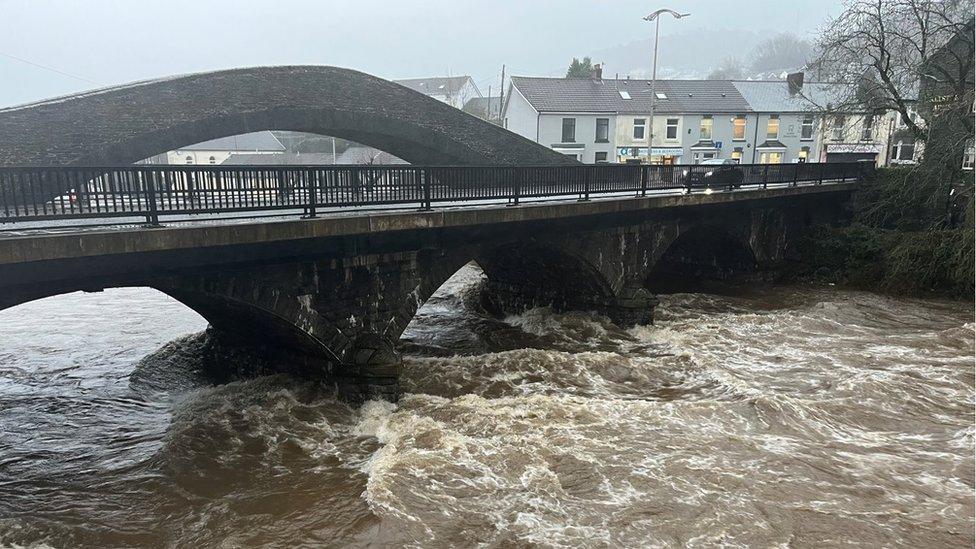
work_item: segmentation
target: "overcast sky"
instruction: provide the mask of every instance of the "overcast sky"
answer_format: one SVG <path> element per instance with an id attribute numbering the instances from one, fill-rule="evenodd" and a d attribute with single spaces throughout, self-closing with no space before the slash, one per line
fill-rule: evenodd
<path id="1" fill-rule="evenodd" d="M 702 40 L 714 41 L 715 58 L 723 58 L 736 37 L 728 31 L 738 29 L 770 34 L 787 30 L 809 38 L 828 16 L 837 14 L 841 0 L 667 0 L 667 4 L 644 0 L 385 0 L 165 0 L 0 0 L 0 105 L 10 105 L 103 86 L 166 75 L 243 66 L 287 64 L 327 64 L 353 68 L 388 78 L 470 73 L 484 93 L 490 84 L 497 91 L 501 64 L 507 64 L 509 74 L 562 76 L 570 59 L 650 37 L 652 26 L 640 17 L 661 6 L 692 13 L 692 18 L 662 22 L 662 37 L 678 29 L 700 31 Z"/>

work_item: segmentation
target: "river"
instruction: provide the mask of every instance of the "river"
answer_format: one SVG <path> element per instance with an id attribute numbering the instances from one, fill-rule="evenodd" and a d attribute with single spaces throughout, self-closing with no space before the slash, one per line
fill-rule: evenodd
<path id="1" fill-rule="evenodd" d="M 971 547 L 974 542 L 974 324 L 972 303 L 899 298 L 827 288 L 784 287 L 742 290 L 725 295 L 677 294 L 663 297 L 655 325 L 622 331 L 599 316 L 538 309 L 500 320 L 480 312 L 475 295 L 481 274 L 473 266 L 458 273 L 421 309 L 403 337 L 405 397 L 397 404 L 370 402 L 356 409 L 337 401 L 327 385 L 282 375 L 224 376 L 200 365 L 198 333 L 207 326 L 202 318 L 165 295 L 141 287 L 59 296 L 0 311 L 0 547 L 176 547 L 304 546 L 671 547 Z M 240 370 L 233 364 L 220 364 L 219 373 Z"/>

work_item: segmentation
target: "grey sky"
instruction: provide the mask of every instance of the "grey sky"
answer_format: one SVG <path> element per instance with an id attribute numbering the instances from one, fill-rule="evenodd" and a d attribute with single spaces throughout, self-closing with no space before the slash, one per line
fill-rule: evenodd
<path id="1" fill-rule="evenodd" d="M 0 105 L 10 105 L 91 88 L 165 75 L 242 66 L 278 64 L 329 64 L 353 68 L 388 78 L 470 73 L 484 92 L 497 90 L 501 64 L 507 64 L 510 75 L 562 75 L 570 59 L 647 39 L 653 28 L 640 17 L 663 5 L 694 14 L 690 19 L 662 22 L 662 34 L 700 32 L 702 39 L 714 42 L 715 63 L 735 47 L 735 29 L 762 34 L 786 31 L 809 36 L 830 15 L 836 15 L 841 0 L 654 0 L 431 0 L 421 1 L 239 0 L 0 0 Z M 6 57 L 14 56 L 90 80 L 96 85 Z M 609 67 L 610 72 L 626 72 L 627 68 Z"/>

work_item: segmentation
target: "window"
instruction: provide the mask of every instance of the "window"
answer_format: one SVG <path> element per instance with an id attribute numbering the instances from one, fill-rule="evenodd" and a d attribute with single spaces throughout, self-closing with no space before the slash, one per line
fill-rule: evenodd
<path id="1" fill-rule="evenodd" d="M 779 129 L 779 119 L 778 115 L 770 115 L 770 119 L 768 120 L 766 138 L 769 139 L 778 139 Z"/>
<path id="2" fill-rule="evenodd" d="M 733 159 L 737 164 L 741 162 L 743 154 L 743 152 L 742 148 L 737 148 L 732 151 L 731 155 L 731 159 Z"/>
<path id="3" fill-rule="evenodd" d="M 974 150 L 974 141 L 971 137 L 967 142 L 967 144 L 963 159 L 962 169 L 967 170 L 973 170 L 976 163 L 976 150 Z"/>
<path id="4" fill-rule="evenodd" d="M 868 115 L 863 118 L 862 127 L 861 140 L 866 141 L 871 141 L 873 137 L 873 126 L 874 118 L 872 115 Z"/>
<path id="5" fill-rule="evenodd" d="M 216 164 L 216 160 L 215 156 L 210 156 L 209 159 L 209 163 L 213 165 L 214 164 Z"/>
<path id="6" fill-rule="evenodd" d="M 619 89 L 619 94 L 622 99 L 626 100 L 630 100 L 631 96 L 628 91 L 620 90 Z"/>
<path id="7" fill-rule="evenodd" d="M 595 155 L 595 163 L 607 163 L 608 153 L 606 152 L 596 152 Z"/>
<path id="8" fill-rule="evenodd" d="M 805 115 L 802 121 L 801 126 L 801 139 L 806 140 L 811 140 L 813 137 L 813 133 L 814 117 L 811 115 Z"/>
<path id="9" fill-rule="evenodd" d="M 609 142 L 609 118 L 596 118 L 596 130 L 595 141 L 598 143 L 605 143 Z"/>
<path id="10" fill-rule="evenodd" d="M 666 121 L 666 140 L 673 140 L 677 139 L 679 119 L 675 118 L 668 118 Z"/>
<path id="11" fill-rule="evenodd" d="M 194 160 L 192 156 L 189 155 L 185 157 L 185 163 L 188 164 L 193 164 L 194 162 Z"/>
<path id="12" fill-rule="evenodd" d="M 798 159 L 798 163 L 807 163 L 809 159 L 810 147 L 802 147 L 799 152 Z"/>
<path id="13" fill-rule="evenodd" d="M 745 140 L 746 120 L 744 115 L 737 115 L 733 121 L 733 140 Z"/>
<path id="14" fill-rule="evenodd" d="M 580 159 L 580 155 L 576 153 L 562 153 L 569 157 L 575 160 L 579 161 Z"/>
<path id="15" fill-rule="evenodd" d="M 633 137 L 636 140 L 641 140 L 645 139 L 645 131 L 646 119 L 634 119 L 633 124 L 634 124 Z"/>
<path id="16" fill-rule="evenodd" d="M 782 152 L 762 152 L 761 155 L 760 162 L 763 164 L 780 164 L 782 161 Z"/>
<path id="17" fill-rule="evenodd" d="M 891 157 L 891 161 L 897 163 L 914 162 L 914 141 L 905 142 L 901 140 L 892 145 Z"/>
<path id="18" fill-rule="evenodd" d="M 700 139 L 705 140 L 710 140 L 712 137 L 712 129 L 713 121 L 711 115 L 706 115 L 701 119 L 700 126 Z"/>
<path id="19" fill-rule="evenodd" d="M 575 136 L 576 118 L 562 118 L 562 142 L 575 142 Z"/>
<path id="20" fill-rule="evenodd" d="M 843 141 L 844 136 L 844 132 L 845 118 L 842 116 L 838 116 L 833 119 L 832 136 L 832 141 Z"/>
<path id="21" fill-rule="evenodd" d="M 665 93 L 660 92 L 656 92 L 655 95 L 656 99 L 661 100 L 666 100 L 668 99 Z"/>

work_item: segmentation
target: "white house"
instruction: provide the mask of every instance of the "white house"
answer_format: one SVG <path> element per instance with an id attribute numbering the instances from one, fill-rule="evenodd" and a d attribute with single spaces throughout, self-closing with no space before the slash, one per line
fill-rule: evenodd
<path id="1" fill-rule="evenodd" d="M 232 155 L 236 153 L 246 153 L 250 156 L 257 155 L 282 155 L 286 149 L 282 143 L 269 131 L 256 132 L 220 138 L 183 147 L 151 158 L 148 162 L 153 164 L 214 165 L 223 164 Z"/>
<path id="2" fill-rule="evenodd" d="M 438 77 L 405 79 L 393 81 L 399 84 L 448 104 L 461 110 L 470 99 L 483 97 L 471 76 L 455 76 L 453 77 Z"/>
<path id="3" fill-rule="evenodd" d="M 614 162 L 623 163 L 645 162 L 695 164 L 713 158 L 728 158 L 740 163 L 779 163 L 872 160 L 880 165 L 887 164 L 894 121 L 891 114 L 876 116 L 860 113 L 823 117 L 824 107 L 834 103 L 850 88 L 839 83 L 804 83 L 801 74 L 793 75 L 789 81 L 659 80 L 653 84 L 648 80 L 604 79 L 595 71 L 593 78 L 546 78 L 513 76 L 502 118 L 505 128 L 586 163 Z M 654 121 L 649 116 L 653 92 L 655 109 Z"/>

